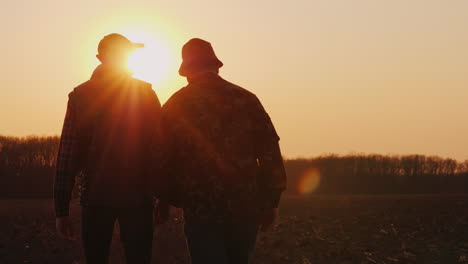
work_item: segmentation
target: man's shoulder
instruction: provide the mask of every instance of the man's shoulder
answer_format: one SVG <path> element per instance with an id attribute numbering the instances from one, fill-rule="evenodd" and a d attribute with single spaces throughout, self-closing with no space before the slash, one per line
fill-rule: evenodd
<path id="1" fill-rule="evenodd" d="M 258 101 L 257 96 L 253 93 L 246 89 L 240 86 L 222 79 L 220 80 L 222 81 L 215 84 L 216 87 L 211 87 L 211 89 L 204 89 L 202 93 L 198 88 L 202 89 L 198 84 L 190 84 L 180 89 L 171 96 L 164 106 L 168 107 L 175 106 L 182 104 L 188 100 L 192 102 L 197 99 L 196 97 L 200 96 L 202 97 L 209 96 L 211 92 L 220 96 L 225 96 L 230 98 L 244 101 L 249 102 L 254 102 Z"/>
<path id="2" fill-rule="evenodd" d="M 234 104 L 239 106 L 244 107 L 250 108 L 259 104 L 259 100 L 257 96 L 252 92 L 236 84 L 229 82 L 226 81 L 225 85 L 221 89 L 224 97 L 228 97 L 230 101 Z"/>
<path id="3" fill-rule="evenodd" d="M 85 94 L 90 92 L 93 93 L 92 91 L 96 86 L 105 85 L 105 84 L 91 80 L 89 80 L 84 82 L 73 88 L 73 90 L 69 93 L 68 97 L 70 98 L 74 98 L 75 97 L 79 94 Z M 152 84 L 135 78 L 134 77 L 130 77 L 130 81 L 128 84 L 133 87 L 137 87 L 140 91 L 153 93 L 154 92 L 152 89 Z"/>
<path id="4" fill-rule="evenodd" d="M 89 80 L 87 81 L 86 81 L 73 88 L 71 92 L 69 93 L 68 97 L 71 98 L 75 96 L 76 94 L 80 93 L 85 90 L 89 89 L 89 88 L 91 85 L 91 81 Z"/>
<path id="5" fill-rule="evenodd" d="M 131 78 L 131 79 L 137 86 L 145 88 L 150 88 L 150 89 L 152 88 L 152 84 L 142 80 L 132 77 Z"/>
<path id="6" fill-rule="evenodd" d="M 130 89 L 132 89 L 132 90 L 136 88 L 137 89 L 139 94 L 144 96 L 155 95 L 155 93 L 153 89 L 152 88 L 152 84 L 136 78 L 132 77 L 131 80 L 133 84 L 131 85 Z"/>
<path id="7" fill-rule="evenodd" d="M 169 97 L 169 98 L 163 106 L 163 108 L 170 108 L 175 106 L 178 105 L 178 101 L 183 100 L 182 98 L 183 98 L 190 92 L 188 86 L 184 86 Z"/>
<path id="8" fill-rule="evenodd" d="M 246 98 L 251 99 L 257 98 L 257 96 L 252 92 L 236 84 L 226 81 L 225 80 L 225 85 L 223 88 L 231 91 L 238 95 Z"/>

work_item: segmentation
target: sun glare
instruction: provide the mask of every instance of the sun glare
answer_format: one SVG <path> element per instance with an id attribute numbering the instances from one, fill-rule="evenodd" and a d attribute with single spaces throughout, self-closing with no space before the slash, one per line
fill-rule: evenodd
<path id="1" fill-rule="evenodd" d="M 145 47 L 135 51 L 129 58 L 128 66 L 133 73 L 135 77 L 154 84 L 160 82 L 166 78 L 172 65 L 173 61 L 170 50 L 167 44 L 156 36 L 150 33 L 144 32 L 133 31 L 129 32 L 123 32 L 123 35 L 130 39 L 132 42 L 143 43 Z"/>

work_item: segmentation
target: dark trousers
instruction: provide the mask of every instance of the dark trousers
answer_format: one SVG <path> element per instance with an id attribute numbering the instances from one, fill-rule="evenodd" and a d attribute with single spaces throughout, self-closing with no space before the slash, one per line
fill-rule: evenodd
<path id="1" fill-rule="evenodd" d="M 118 220 L 120 227 L 120 237 L 125 253 L 127 264 L 149 264 L 151 259 L 153 231 L 152 214 L 152 207 L 146 207 L 121 208 L 103 207 L 98 207 L 82 206 L 82 237 L 85 256 L 87 264 L 108 264 L 110 246 L 112 238 L 115 220 Z"/>
<path id="2" fill-rule="evenodd" d="M 185 232 L 192 262 L 192 264 L 249 264 L 252 257 L 255 247 L 258 230 L 258 224 L 254 221 L 250 223 L 239 223 L 235 224 L 231 223 L 221 224 L 205 224 L 185 223 Z"/>

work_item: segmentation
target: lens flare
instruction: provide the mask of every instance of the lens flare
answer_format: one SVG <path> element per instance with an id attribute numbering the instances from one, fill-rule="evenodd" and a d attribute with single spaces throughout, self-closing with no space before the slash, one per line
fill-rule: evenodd
<path id="1" fill-rule="evenodd" d="M 305 170 L 300 179 L 298 183 L 297 188 L 298 193 L 302 195 L 306 195 L 311 193 L 313 192 L 319 187 L 321 178 L 320 173 L 320 171 L 316 168 L 310 168 L 306 170 Z"/>

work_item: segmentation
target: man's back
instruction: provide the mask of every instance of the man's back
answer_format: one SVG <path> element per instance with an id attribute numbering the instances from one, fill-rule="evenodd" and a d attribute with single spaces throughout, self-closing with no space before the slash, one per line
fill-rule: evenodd
<path id="1" fill-rule="evenodd" d="M 74 126 L 76 142 L 74 152 L 73 171 L 82 173 L 82 203 L 92 205 L 111 205 L 136 204 L 150 200 L 146 170 L 149 160 L 150 144 L 159 115 L 160 104 L 150 84 L 133 78 L 127 74 L 116 74 L 110 71 L 98 67 L 90 80 L 75 88 L 69 95 L 69 99 L 74 111 Z"/>
<path id="2" fill-rule="evenodd" d="M 174 184 L 178 186 L 172 192 L 177 192 L 175 202 L 186 209 L 187 218 L 208 218 L 219 217 L 223 218 L 254 213 L 261 205 L 261 187 L 262 183 L 259 161 L 263 154 L 265 145 L 277 144 L 279 138 L 274 129 L 268 116 L 255 95 L 240 87 L 230 83 L 215 75 L 208 75 L 193 82 L 174 95 L 163 107 L 162 130 L 166 135 L 162 140 L 166 144 L 172 160 L 176 163 L 169 166 L 171 170 L 170 174 L 174 176 Z M 280 155 L 276 160 L 276 169 L 279 170 L 275 188 L 282 191 L 284 183 L 284 169 Z"/>
<path id="3" fill-rule="evenodd" d="M 80 131 L 80 137 L 84 140 L 89 140 L 83 147 L 86 157 L 83 166 L 92 171 L 103 169 L 129 169 L 134 170 L 140 168 L 139 164 L 147 153 L 148 143 L 152 132 L 151 128 L 155 126 L 155 116 L 154 94 L 149 84 L 130 77 L 124 77 L 117 80 L 108 81 L 92 80 L 76 88 L 69 96 L 77 106 L 77 125 Z"/>

